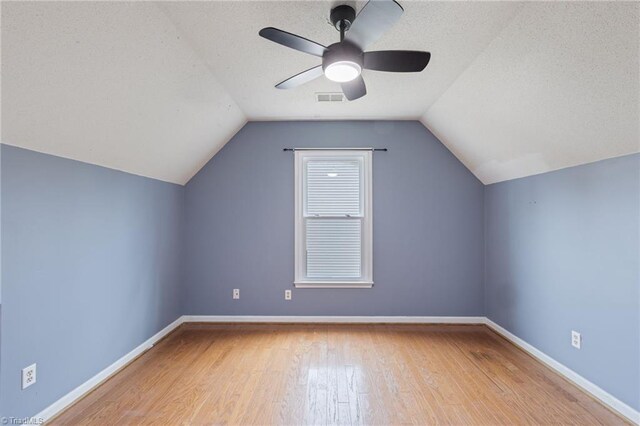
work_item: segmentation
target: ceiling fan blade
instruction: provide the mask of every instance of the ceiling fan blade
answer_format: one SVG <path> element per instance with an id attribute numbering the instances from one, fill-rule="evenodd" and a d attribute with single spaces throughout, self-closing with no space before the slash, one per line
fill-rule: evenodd
<path id="1" fill-rule="evenodd" d="M 279 89 L 291 89 L 299 86 L 317 78 L 323 75 L 322 65 L 314 67 L 297 74 L 279 83 L 275 87 Z"/>
<path id="2" fill-rule="evenodd" d="M 350 101 L 354 100 L 366 95 L 366 86 L 364 81 L 361 75 L 355 79 L 351 81 L 343 83 L 341 85 L 342 90 L 346 98 Z"/>
<path id="3" fill-rule="evenodd" d="M 345 35 L 345 39 L 357 45 L 360 49 L 365 50 L 367 46 L 379 39 L 381 35 L 387 31 L 401 16 L 403 12 L 403 8 L 393 0 L 370 0 L 362 9 Z"/>
<path id="4" fill-rule="evenodd" d="M 274 42 L 293 49 L 306 53 L 320 57 L 322 57 L 326 49 L 326 47 L 315 42 L 294 34 L 271 27 L 267 27 L 259 31 L 259 35 Z"/>
<path id="5" fill-rule="evenodd" d="M 377 71 L 398 72 L 419 72 L 423 70 L 429 62 L 431 54 L 429 52 L 415 51 L 401 51 L 373 51 L 364 53 L 364 68 Z"/>

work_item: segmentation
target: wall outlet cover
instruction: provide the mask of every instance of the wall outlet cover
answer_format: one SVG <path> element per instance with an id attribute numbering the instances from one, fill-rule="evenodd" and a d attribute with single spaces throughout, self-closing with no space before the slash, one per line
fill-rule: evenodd
<path id="1" fill-rule="evenodd" d="M 578 349 L 581 349 L 581 335 L 579 332 L 575 331 L 572 330 L 571 335 L 571 342 L 572 346 Z"/>
<path id="2" fill-rule="evenodd" d="M 240 293 L 239 289 L 233 289 L 233 299 L 240 299 Z"/>
<path id="3" fill-rule="evenodd" d="M 285 290 L 285 300 L 291 300 L 292 298 L 292 291 L 290 290 Z"/>
<path id="4" fill-rule="evenodd" d="M 36 365 L 35 363 L 22 369 L 22 389 L 25 389 L 32 385 L 36 383 Z"/>

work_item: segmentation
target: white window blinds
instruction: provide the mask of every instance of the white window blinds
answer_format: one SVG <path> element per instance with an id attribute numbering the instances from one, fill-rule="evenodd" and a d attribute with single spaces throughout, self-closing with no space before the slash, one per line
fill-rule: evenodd
<path id="1" fill-rule="evenodd" d="M 309 159 L 305 163 L 306 198 L 305 211 L 306 215 L 327 216 L 361 216 L 361 170 L 362 162 L 357 159 Z"/>
<path id="2" fill-rule="evenodd" d="M 370 152 L 346 151 L 308 151 L 296 153 L 296 285 L 301 284 L 308 286 L 319 283 L 332 285 L 362 283 L 371 284 L 371 255 L 370 190 Z"/>
<path id="3" fill-rule="evenodd" d="M 306 229 L 307 251 L 307 277 L 314 279 L 338 280 L 346 278 L 356 279 L 361 277 L 361 219 L 344 220 L 336 219 L 310 219 L 307 223 Z"/>

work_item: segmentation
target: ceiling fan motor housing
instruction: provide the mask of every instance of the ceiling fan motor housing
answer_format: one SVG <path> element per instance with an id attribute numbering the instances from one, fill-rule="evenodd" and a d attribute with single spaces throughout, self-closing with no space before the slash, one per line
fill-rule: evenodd
<path id="1" fill-rule="evenodd" d="M 336 43 L 329 45 L 323 56 L 322 66 L 324 71 L 330 65 L 334 63 L 343 61 L 352 62 L 363 68 L 363 54 L 362 50 L 353 44 L 346 41 Z"/>

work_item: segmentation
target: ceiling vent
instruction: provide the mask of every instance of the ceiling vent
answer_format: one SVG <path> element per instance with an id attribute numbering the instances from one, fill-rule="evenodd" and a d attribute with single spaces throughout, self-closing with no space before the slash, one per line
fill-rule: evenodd
<path id="1" fill-rule="evenodd" d="M 340 92 L 326 92 L 324 93 L 316 93 L 316 101 L 320 103 L 327 103 L 342 102 L 346 101 L 344 94 Z"/>

